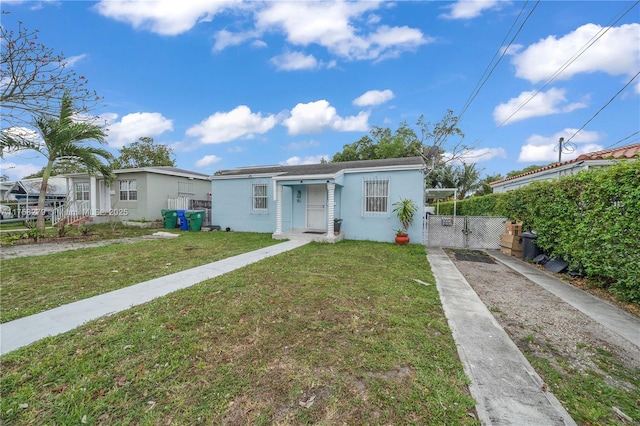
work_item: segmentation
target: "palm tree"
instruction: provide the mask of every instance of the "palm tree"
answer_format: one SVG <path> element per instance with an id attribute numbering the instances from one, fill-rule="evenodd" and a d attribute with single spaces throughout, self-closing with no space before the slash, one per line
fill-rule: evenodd
<path id="1" fill-rule="evenodd" d="M 106 179 L 112 179 L 113 175 L 110 167 L 102 162 L 101 158 L 110 161 L 114 158 L 111 153 L 102 148 L 86 145 L 87 141 L 96 141 L 102 144 L 106 143 L 104 131 L 97 125 L 81 121 L 76 122 L 72 121 L 73 112 L 72 97 L 66 92 L 62 99 L 59 117 L 42 115 L 34 120 L 34 124 L 41 137 L 41 142 L 36 142 L 20 136 L 4 135 L 2 142 L 3 148 L 11 150 L 34 150 L 45 156 L 47 163 L 43 172 L 38 202 L 38 212 L 36 228 L 43 231 L 45 227 L 44 214 L 44 207 L 48 183 L 54 163 L 58 161 L 71 159 L 84 166 L 89 174 L 101 173 Z"/>

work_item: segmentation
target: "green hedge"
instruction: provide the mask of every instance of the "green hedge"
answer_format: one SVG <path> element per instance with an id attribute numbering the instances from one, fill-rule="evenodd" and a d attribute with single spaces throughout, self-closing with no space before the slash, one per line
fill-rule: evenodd
<path id="1" fill-rule="evenodd" d="M 558 256 L 568 261 L 571 268 L 579 269 L 600 286 L 607 288 L 623 300 L 640 303 L 640 161 L 622 161 L 616 165 L 599 169 L 587 171 L 550 182 L 535 182 L 523 188 L 501 194 L 494 194 L 462 200 L 457 203 L 457 215 L 479 215 L 502 216 L 523 221 L 525 230 L 535 230 L 537 234 L 536 244 L 552 256 Z M 453 214 L 453 202 L 440 203 L 440 214 Z"/>

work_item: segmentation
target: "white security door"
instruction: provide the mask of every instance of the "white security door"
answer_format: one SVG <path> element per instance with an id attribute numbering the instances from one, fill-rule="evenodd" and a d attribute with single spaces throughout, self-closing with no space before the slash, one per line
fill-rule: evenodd
<path id="1" fill-rule="evenodd" d="M 307 229 L 315 229 L 326 230 L 326 187 L 323 185 L 309 185 L 307 188 Z"/>

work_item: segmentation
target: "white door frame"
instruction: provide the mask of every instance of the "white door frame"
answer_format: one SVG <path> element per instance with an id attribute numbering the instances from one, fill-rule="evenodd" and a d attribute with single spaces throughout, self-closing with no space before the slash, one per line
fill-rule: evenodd
<path id="1" fill-rule="evenodd" d="M 307 185 L 306 210 L 306 229 L 314 229 L 327 230 L 327 210 L 326 212 L 327 204 L 327 190 L 326 185 L 322 184 L 316 185 Z"/>

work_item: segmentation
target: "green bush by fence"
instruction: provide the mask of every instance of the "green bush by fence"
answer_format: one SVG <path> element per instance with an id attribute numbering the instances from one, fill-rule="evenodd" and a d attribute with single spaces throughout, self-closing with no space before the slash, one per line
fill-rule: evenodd
<path id="1" fill-rule="evenodd" d="M 476 197 L 458 201 L 456 208 L 458 215 L 474 215 L 506 216 L 511 219 L 524 221 L 524 230 L 534 230 L 537 234 L 536 244 L 552 256 L 558 256 L 568 261 L 571 268 L 579 269 L 595 283 L 608 289 L 623 300 L 640 303 L 640 161 L 623 161 L 613 166 L 587 171 L 550 182 L 535 182 L 525 187 L 505 193 Z M 440 214 L 453 214 L 453 202 L 446 202 L 439 205 Z"/>

